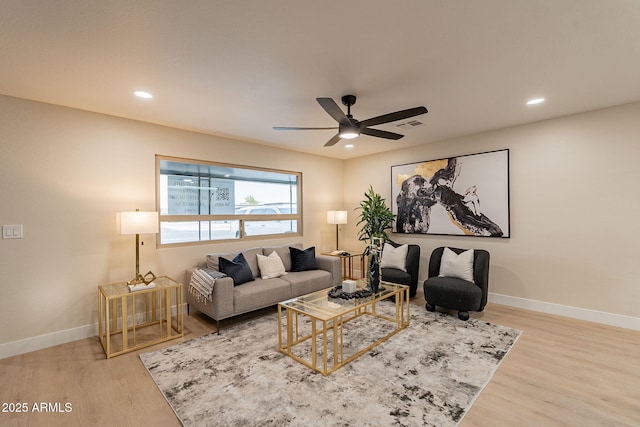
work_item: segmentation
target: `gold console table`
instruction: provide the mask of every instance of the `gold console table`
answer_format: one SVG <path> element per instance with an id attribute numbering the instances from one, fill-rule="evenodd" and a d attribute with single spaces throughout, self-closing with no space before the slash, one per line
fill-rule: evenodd
<path id="1" fill-rule="evenodd" d="M 99 338 L 105 353 L 108 358 L 183 336 L 184 322 L 184 305 L 182 284 L 166 276 L 156 278 L 153 282 L 156 286 L 136 291 L 130 291 L 126 282 L 102 285 L 98 286 L 98 310 Z"/>

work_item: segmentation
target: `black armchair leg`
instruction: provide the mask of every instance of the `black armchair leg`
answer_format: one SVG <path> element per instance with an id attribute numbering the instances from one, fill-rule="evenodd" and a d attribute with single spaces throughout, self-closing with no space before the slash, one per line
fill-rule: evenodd
<path id="1" fill-rule="evenodd" d="M 469 312 L 467 311 L 459 311 L 458 314 L 459 319 L 465 321 L 469 319 Z"/>
<path id="2" fill-rule="evenodd" d="M 436 308 L 436 306 L 427 302 L 425 306 L 426 310 L 430 312 L 434 312 Z"/>

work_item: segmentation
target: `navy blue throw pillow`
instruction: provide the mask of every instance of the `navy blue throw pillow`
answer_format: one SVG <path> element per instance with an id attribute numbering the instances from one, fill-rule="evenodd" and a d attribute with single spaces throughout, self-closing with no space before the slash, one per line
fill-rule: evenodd
<path id="1" fill-rule="evenodd" d="M 291 272 L 295 272 L 311 270 L 316 270 L 319 268 L 316 261 L 315 251 L 315 247 L 311 247 L 304 250 L 301 250 L 294 247 L 289 248 L 291 254 L 292 266 L 290 270 Z"/>
<path id="2" fill-rule="evenodd" d="M 231 261 L 223 257 L 219 257 L 219 267 L 221 272 L 232 278 L 234 282 L 234 287 L 250 281 L 255 280 L 248 264 L 242 253 L 240 253 Z"/>

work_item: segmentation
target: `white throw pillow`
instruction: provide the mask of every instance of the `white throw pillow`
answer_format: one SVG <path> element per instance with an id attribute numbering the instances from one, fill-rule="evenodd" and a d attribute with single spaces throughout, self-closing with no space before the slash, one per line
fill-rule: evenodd
<path id="1" fill-rule="evenodd" d="M 383 249 L 382 257 L 380 265 L 381 268 L 393 268 L 401 270 L 406 272 L 406 260 L 408 249 L 408 245 L 406 244 L 396 247 L 388 243 L 385 243 Z"/>
<path id="2" fill-rule="evenodd" d="M 278 277 L 286 274 L 285 268 L 283 263 L 281 259 L 274 250 L 269 256 L 265 256 L 260 254 L 257 254 L 258 265 L 262 279 L 266 279 Z"/>
<path id="3" fill-rule="evenodd" d="M 447 247 L 445 247 L 442 255 L 440 267 L 439 277 L 455 277 L 475 283 L 473 277 L 473 272 L 474 250 L 468 250 L 458 254 Z"/>

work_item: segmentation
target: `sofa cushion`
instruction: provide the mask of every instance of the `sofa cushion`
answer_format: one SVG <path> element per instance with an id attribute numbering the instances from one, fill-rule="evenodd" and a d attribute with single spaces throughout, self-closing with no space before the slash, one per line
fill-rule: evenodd
<path id="1" fill-rule="evenodd" d="M 262 248 L 252 248 L 248 249 L 242 250 L 242 254 L 243 254 L 249 266 L 254 277 L 260 277 L 260 272 L 257 258 L 257 254 L 263 254 Z"/>
<path id="2" fill-rule="evenodd" d="M 255 279 L 248 264 L 243 254 L 239 253 L 233 260 L 228 260 L 220 256 L 219 260 L 220 272 L 224 273 L 228 276 L 232 278 L 234 282 L 234 286 L 237 286 Z"/>
<path id="3" fill-rule="evenodd" d="M 459 278 L 474 283 L 473 273 L 474 251 L 471 249 L 458 254 L 447 247 L 445 247 L 441 259 L 439 277 L 450 277 Z"/>
<path id="4" fill-rule="evenodd" d="M 257 254 L 263 254 L 263 248 L 252 248 L 250 249 L 246 249 L 241 252 L 213 253 L 206 256 L 206 266 L 208 268 L 220 271 L 219 258 L 223 258 L 227 260 L 233 260 L 239 253 L 243 254 L 247 264 L 248 264 L 254 277 L 260 276 L 260 272 L 257 260 Z"/>
<path id="5" fill-rule="evenodd" d="M 275 251 L 278 255 L 282 261 L 286 272 L 291 271 L 292 262 L 291 260 L 290 247 L 294 247 L 298 249 L 303 249 L 302 243 L 297 243 L 287 246 L 271 246 L 263 248 L 263 255 L 268 255 Z"/>
<path id="6" fill-rule="evenodd" d="M 224 258 L 228 260 L 233 260 L 238 254 L 238 252 L 228 252 L 226 253 L 214 253 L 206 255 L 206 264 L 207 268 L 213 269 L 219 271 L 220 271 L 219 262 L 220 257 Z"/>
<path id="7" fill-rule="evenodd" d="M 383 249 L 380 265 L 381 268 L 392 268 L 404 271 L 406 272 L 406 261 L 408 249 L 408 245 L 404 244 L 397 247 L 395 247 L 388 243 L 385 243 Z"/>
<path id="8" fill-rule="evenodd" d="M 273 305 L 291 298 L 291 287 L 289 283 L 281 278 L 264 279 L 257 277 L 256 279 L 241 286 L 235 287 L 233 291 L 234 295 L 234 313 L 238 314 Z"/>
<path id="9" fill-rule="evenodd" d="M 292 263 L 291 271 L 296 272 L 312 270 L 317 270 L 318 266 L 316 260 L 315 251 L 315 247 L 311 247 L 304 250 L 299 249 L 294 247 L 289 247 L 290 251 Z"/>
<path id="10" fill-rule="evenodd" d="M 257 253 L 257 258 L 258 264 L 260 271 L 260 276 L 264 279 L 274 278 L 286 274 L 284 265 L 277 252 L 273 251 L 269 256 L 265 256 Z"/>
<path id="11" fill-rule="evenodd" d="M 298 272 L 292 272 L 280 278 L 291 284 L 291 291 L 293 296 L 299 296 L 323 289 L 333 287 L 333 275 L 325 270 L 317 270 L 310 270 Z"/>

